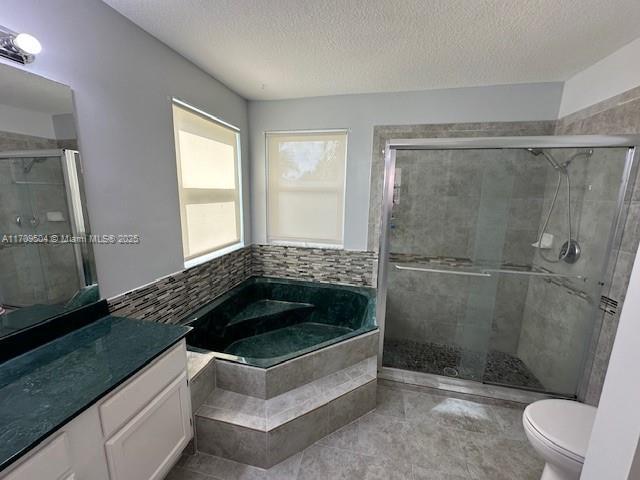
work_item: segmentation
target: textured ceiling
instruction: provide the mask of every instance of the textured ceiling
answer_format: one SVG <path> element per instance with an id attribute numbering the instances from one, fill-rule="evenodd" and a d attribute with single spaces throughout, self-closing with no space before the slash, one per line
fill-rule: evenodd
<path id="1" fill-rule="evenodd" d="M 562 81 L 640 36 L 640 0 L 104 0 L 110 5 L 154 36 L 248 99 L 276 99 L 353 93 L 401 91 L 527 82 Z"/>

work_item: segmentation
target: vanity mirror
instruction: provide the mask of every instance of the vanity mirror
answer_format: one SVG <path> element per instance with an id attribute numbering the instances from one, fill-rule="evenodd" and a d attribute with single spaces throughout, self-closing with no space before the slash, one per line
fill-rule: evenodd
<path id="1" fill-rule="evenodd" d="M 82 169 L 77 143 L 72 95 L 69 87 L 6 65 L 0 65 L 0 337 L 5 337 L 46 320 L 99 300 L 92 247 L 87 241 L 90 230 L 84 195 Z"/>

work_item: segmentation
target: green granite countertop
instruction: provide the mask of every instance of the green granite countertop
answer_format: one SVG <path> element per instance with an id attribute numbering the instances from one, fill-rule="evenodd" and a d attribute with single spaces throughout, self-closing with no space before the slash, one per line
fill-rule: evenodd
<path id="1" fill-rule="evenodd" d="M 37 444 L 133 375 L 185 336 L 191 328 L 119 317 L 107 316 L 17 357 L 0 364 L 0 471 Z"/>

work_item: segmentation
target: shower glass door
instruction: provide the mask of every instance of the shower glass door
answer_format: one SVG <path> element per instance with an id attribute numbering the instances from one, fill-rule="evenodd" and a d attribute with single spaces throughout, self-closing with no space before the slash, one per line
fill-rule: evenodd
<path id="1" fill-rule="evenodd" d="M 610 252 L 612 233 L 620 209 L 619 198 L 627 162 L 628 148 L 569 149 L 565 148 L 537 150 L 501 149 L 397 150 L 395 160 L 395 177 L 389 222 L 383 366 L 565 395 L 575 395 L 598 308 L 605 268 Z M 568 253 L 562 246 L 572 238 Z"/>
<path id="2" fill-rule="evenodd" d="M 13 242 L 4 242 L 0 251 L 0 305 L 4 305 L 6 309 L 19 309 L 27 306 L 61 304 L 69 300 L 80 287 L 84 286 L 85 277 L 80 278 L 75 244 L 51 243 L 44 241 L 47 235 L 67 235 L 71 233 L 72 216 L 68 201 L 63 162 L 65 158 L 62 154 L 39 155 L 35 151 L 33 156 L 0 157 L 0 197 L 5 200 L 0 206 L 0 230 L 3 235 L 12 236 Z"/>

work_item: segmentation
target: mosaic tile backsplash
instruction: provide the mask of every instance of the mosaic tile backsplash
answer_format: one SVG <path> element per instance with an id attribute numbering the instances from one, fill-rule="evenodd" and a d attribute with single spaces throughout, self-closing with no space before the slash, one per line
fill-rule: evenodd
<path id="1" fill-rule="evenodd" d="M 109 308 L 112 314 L 156 321 L 164 323 L 176 323 L 189 313 L 250 277 L 252 273 L 252 247 L 248 246 L 208 262 L 168 276 L 160 279 L 150 284 L 131 291 L 109 300 Z"/>
<path id="2" fill-rule="evenodd" d="M 352 251 L 332 249 L 310 248 L 305 248 L 289 246 L 263 245 L 254 245 L 253 258 L 254 275 L 270 276 L 311 281 L 375 287 L 377 270 L 377 253 L 370 251 Z"/>
<path id="3" fill-rule="evenodd" d="M 176 323 L 191 312 L 229 290 L 252 276 L 265 276 L 350 285 L 376 287 L 377 256 L 374 252 L 308 248 L 266 245 L 251 245 L 206 263 L 162 278 L 150 284 L 131 291 L 109 300 L 109 307 L 112 314 L 167 323 Z"/>

